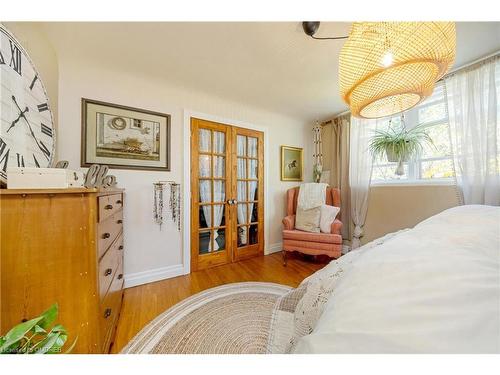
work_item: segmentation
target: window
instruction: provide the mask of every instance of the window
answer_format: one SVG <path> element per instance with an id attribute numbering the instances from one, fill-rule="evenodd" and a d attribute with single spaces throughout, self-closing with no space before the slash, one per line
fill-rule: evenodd
<path id="1" fill-rule="evenodd" d="M 443 181 L 450 180 L 454 175 L 453 162 L 451 154 L 451 146 L 449 136 L 449 132 L 448 119 L 445 100 L 444 85 L 441 83 L 436 85 L 433 94 L 422 103 L 405 113 L 404 117 L 406 129 L 410 129 L 420 124 L 422 124 L 433 141 L 435 146 L 425 146 L 422 154 L 404 164 L 405 175 L 400 176 L 395 175 L 397 164 L 388 162 L 386 157 L 378 158 L 374 161 L 371 183 L 398 182 L 406 182 Z M 378 128 L 388 128 L 391 118 L 387 118 L 378 123 Z M 392 126 L 399 126 L 401 122 L 401 115 L 392 117 Z"/>

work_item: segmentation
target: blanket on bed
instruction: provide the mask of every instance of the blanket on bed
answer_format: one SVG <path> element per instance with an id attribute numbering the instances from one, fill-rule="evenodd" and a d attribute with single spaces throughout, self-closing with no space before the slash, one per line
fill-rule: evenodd
<path id="1" fill-rule="evenodd" d="M 345 255 L 303 281 L 298 287 L 279 299 L 274 307 L 268 344 L 268 353 L 418 353 L 498 353 L 500 349 L 500 207 L 476 206 L 455 207 L 423 221 L 414 228 L 390 234 Z"/>

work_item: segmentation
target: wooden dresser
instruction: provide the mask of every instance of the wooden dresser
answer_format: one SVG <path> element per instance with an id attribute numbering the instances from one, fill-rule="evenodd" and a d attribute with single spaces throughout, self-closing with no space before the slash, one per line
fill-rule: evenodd
<path id="1" fill-rule="evenodd" d="M 70 343 L 78 336 L 73 353 L 107 353 L 110 349 L 120 312 L 123 293 L 123 215 L 124 193 L 122 189 L 102 190 L 79 188 L 78 189 L 0 190 L 1 250 L 1 307 L 0 334 L 4 334 L 13 326 L 24 320 L 37 316 L 55 302 L 60 306 L 58 322 L 68 329 Z"/>

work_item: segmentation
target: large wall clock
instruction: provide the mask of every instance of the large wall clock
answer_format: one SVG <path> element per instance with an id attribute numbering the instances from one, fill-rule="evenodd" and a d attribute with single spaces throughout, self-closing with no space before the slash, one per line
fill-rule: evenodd
<path id="1" fill-rule="evenodd" d="M 55 132 L 52 113 L 46 91 L 42 80 L 33 63 L 25 50 L 12 34 L 6 30 L 4 26 L 0 24 L 0 70 L 1 96 L 0 161 L 0 180 L 2 184 L 6 184 L 6 172 L 8 167 L 48 167 L 52 165 L 55 147 Z"/>

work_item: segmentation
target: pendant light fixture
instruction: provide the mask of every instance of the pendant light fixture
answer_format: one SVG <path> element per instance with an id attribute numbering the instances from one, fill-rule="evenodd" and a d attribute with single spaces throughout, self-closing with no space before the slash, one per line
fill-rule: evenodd
<path id="1" fill-rule="evenodd" d="M 449 70 L 455 59 L 456 41 L 455 23 L 451 22 L 355 22 L 352 26 L 347 40 L 341 50 L 339 65 L 340 92 L 343 99 L 350 107 L 353 116 L 364 118 L 378 118 L 388 116 L 408 110 L 432 94 L 436 82 Z"/>

